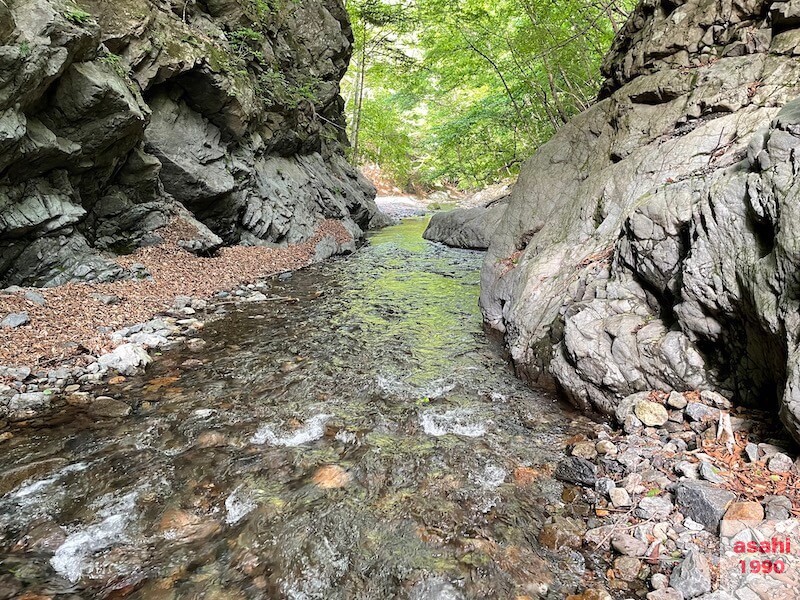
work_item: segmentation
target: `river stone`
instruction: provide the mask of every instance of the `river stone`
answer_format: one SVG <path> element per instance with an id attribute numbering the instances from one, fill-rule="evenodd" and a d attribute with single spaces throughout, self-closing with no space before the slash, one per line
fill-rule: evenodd
<path id="1" fill-rule="evenodd" d="M 8 407 L 11 412 L 38 411 L 48 408 L 50 404 L 51 396 L 42 392 L 29 392 L 14 395 L 9 402 Z"/>
<path id="2" fill-rule="evenodd" d="M 9 378 L 18 381 L 23 381 L 28 378 L 31 374 L 31 369 L 28 367 L 10 367 L 0 366 L 0 377 Z"/>
<path id="3" fill-rule="evenodd" d="M 647 600 L 685 600 L 682 593 L 674 588 L 668 587 L 669 588 L 658 589 L 647 594 Z"/>
<path id="4" fill-rule="evenodd" d="M 777 452 L 768 459 L 768 469 L 774 473 L 785 473 L 790 471 L 794 464 L 793 460 L 788 456 L 780 452 Z"/>
<path id="5" fill-rule="evenodd" d="M 634 410 L 637 417 L 645 426 L 652 427 L 659 427 L 663 425 L 668 421 L 669 417 L 667 410 L 660 404 L 647 400 L 641 400 L 636 405 Z"/>
<path id="6" fill-rule="evenodd" d="M 692 421 L 700 422 L 712 420 L 718 418 L 719 414 L 719 410 L 697 402 L 692 402 L 687 405 L 685 412 L 686 416 Z"/>
<path id="7" fill-rule="evenodd" d="M 654 590 L 659 590 L 667 588 L 669 585 L 669 577 L 661 573 L 656 573 L 652 575 L 650 582 L 651 588 Z"/>
<path id="8" fill-rule="evenodd" d="M 636 580 L 641 569 L 641 561 L 633 556 L 621 556 L 614 560 L 614 567 L 618 578 L 624 581 L 631 582 Z"/>
<path id="9" fill-rule="evenodd" d="M 589 441 L 583 441 L 585 442 L 580 442 L 574 445 L 571 451 L 571 455 L 589 460 L 596 458 L 598 453 L 593 442 Z"/>
<path id="10" fill-rule="evenodd" d="M 29 323 L 30 319 L 26 311 L 21 313 L 13 313 L 6 316 L 0 323 L 0 327 L 12 329 L 20 327 Z"/>
<path id="11" fill-rule="evenodd" d="M 669 517 L 673 510 L 674 506 L 670 498 L 666 495 L 659 495 L 661 496 L 645 497 L 640 500 L 636 512 L 641 518 L 648 519 L 663 520 Z"/>
<path id="12" fill-rule="evenodd" d="M 751 501 L 747 502 L 735 502 L 730 505 L 722 520 L 751 521 L 763 521 L 765 514 L 764 507 L 758 502 Z"/>
<path id="13" fill-rule="evenodd" d="M 610 490 L 609 495 L 612 505 L 616 508 L 625 508 L 631 506 L 632 502 L 629 493 L 623 488 L 618 488 L 616 487 Z"/>
<path id="14" fill-rule="evenodd" d="M 644 556 L 648 548 L 647 543 L 628 534 L 617 534 L 612 538 L 611 543 L 613 549 L 619 553 L 626 556 L 640 557 Z"/>
<path id="15" fill-rule="evenodd" d="M 26 292 L 24 296 L 26 300 L 27 300 L 37 305 L 42 306 L 46 305 L 46 300 L 42 295 L 37 292 L 31 290 Z"/>
<path id="16" fill-rule="evenodd" d="M 97 361 L 102 370 L 112 369 L 123 375 L 129 376 L 134 375 L 147 366 L 152 360 L 145 350 L 134 344 L 123 344 L 110 353 L 100 356 Z"/>
<path id="17" fill-rule="evenodd" d="M 718 488 L 707 482 L 699 481 L 682 481 L 677 485 L 675 490 L 677 506 L 684 515 L 703 525 L 709 532 L 716 534 L 719 529 L 719 525 L 729 505 L 735 500 L 736 496 L 731 492 Z"/>
<path id="18" fill-rule="evenodd" d="M 766 511 L 765 509 L 765 517 L 769 520 L 785 520 L 789 519 L 791 515 L 791 511 L 793 507 L 792 502 L 789 498 L 785 496 L 770 495 L 765 498 Z"/>
<path id="19" fill-rule="evenodd" d="M 612 442 L 608 440 L 600 440 L 595 446 L 597 453 L 606 456 L 613 456 L 618 453 L 618 449 L 616 445 Z"/>
<path id="20" fill-rule="evenodd" d="M 131 412 L 131 406 L 120 400 L 105 396 L 99 396 L 88 407 L 89 412 L 100 417 L 107 417 L 111 418 L 128 416 Z"/>
<path id="21" fill-rule="evenodd" d="M 726 479 L 720 475 L 717 469 L 708 461 L 701 461 L 699 469 L 699 473 L 702 478 L 707 481 L 718 484 L 725 483 Z"/>
<path id="22" fill-rule="evenodd" d="M 682 410 L 686 408 L 688 402 L 683 394 L 673 391 L 669 394 L 667 401 L 667 405 L 678 410 Z"/>
<path id="23" fill-rule="evenodd" d="M 711 572 L 708 562 L 698 549 L 692 548 L 683 560 L 673 571 L 670 577 L 670 586 L 683 594 L 684 598 L 689 599 L 695 598 L 711 591 Z"/>
<path id="24" fill-rule="evenodd" d="M 597 477 L 597 467 L 586 459 L 572 456 L 562 460 L 557 467 L 555 473 L 555 477 L 560 480 L 570 483 L 594 487 Z"/>

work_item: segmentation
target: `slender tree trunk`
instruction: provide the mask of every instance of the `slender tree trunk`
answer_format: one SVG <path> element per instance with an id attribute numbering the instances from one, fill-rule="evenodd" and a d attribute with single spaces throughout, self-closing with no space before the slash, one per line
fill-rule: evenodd
<path id="1" fill-rule="evenodd" d="M 355 165 L 358 165 L 360 156 L 360 131 L 363 108 L 363 102 L 365 82 L 366 62 L 366 33 L 362 44 L 359 71 L 357 77 L 356 92 L 355 113 L 353 122 L 352 145 L 352 160 Z"/>

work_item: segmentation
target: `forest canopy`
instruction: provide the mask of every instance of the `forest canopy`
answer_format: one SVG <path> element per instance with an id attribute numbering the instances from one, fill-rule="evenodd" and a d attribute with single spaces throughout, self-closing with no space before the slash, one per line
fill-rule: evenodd
<path id="1" fill-rule="evenodd" d="M 594 99 L 601 83 L 599 64 L 635 2 L 631 0 L 347 0 L 355 37 L 354 57 L 343 90 L 347 104 L 352 160 L 360 165 L 376 163 L 395 184 L 406 189 L 452 186 L 464 189 L 480 187 L 515 175 L 522 161 L 576 113 L 586 108 Z"/>

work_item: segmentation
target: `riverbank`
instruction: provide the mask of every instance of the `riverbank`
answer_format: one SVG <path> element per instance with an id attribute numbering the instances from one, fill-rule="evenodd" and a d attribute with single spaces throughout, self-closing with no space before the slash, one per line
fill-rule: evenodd
<path id="1" fill-rule="evenodd" d="M 202 328 L 203 322 L 214 317 L 220 305 L 236 301 L 256 301 L 264 298 L 257 281 L 262 278 L 302 268 L 337 253 L 355 249 L 354 240 L 340 222 L 329 220 L 322 223 L 314 236 L 304 243 L 286 247 L 226 247 L 213 257 L 200 257 L 181 248 L 179 226 L 173 225 L 162 233 L 165 243 L 141 249 L 117 261 L 125 268 L 141 274 L 143 278 L 96 284 L 73 283 L 47 289 L 9 288 L 0 292 L 0 314 L 4 323 L 0 330 L 0 426 L 4 417 L 13 422 L 22 422 L 51 411 L 60 396 L 66 392 L 65 400 L 88 403 L 86 387 L 101 382 L 105 376 L 125 376 L 137 372 L 151 360 L 148 353 L 184 341 Z M 80 392 L 78 399 L 69 396 Z"/>
<path id="2" fill-rule="evenodd" d="M 568 598 L 576 600 L 637 596 L 653 600 L 725 600 L 752 596 L 734 596 L 735 591 L 758 592 L 777 598 L 786 585 L 797 585 L 793 578 L 766 576 L 745 578 L 739 571 L 739 558 L 731 550 L 731 541 L 756 536 L 800 516 L 800 498 L 795 447 L 769 414 L 734 406 L 725 398 L 713 392 L 653 392 L 636 394 L 621 403 L 616 417 L 624 427 L 598 426 L 591 436 L 575 436 L 564 449 L 569 455 L 558 464 L 553 475 L 575 490 L 572 495 L 586 498 L 593 511 L 582 520 L 554 517 L 539 533 L 539 542 L 556 550 L 578 549 L 607 557 L 610 567 L 587 584 L 589 591 Z M 742 536 L 742 531 L 760 532 Z"/>

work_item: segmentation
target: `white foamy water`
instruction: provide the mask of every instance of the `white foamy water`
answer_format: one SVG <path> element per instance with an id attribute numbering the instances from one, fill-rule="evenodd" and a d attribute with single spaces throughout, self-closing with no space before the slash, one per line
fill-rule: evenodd
<path id="1" fill-rule="evenodd" d="M 27 498 L 31 496 L 37 495 L 69 473 L 82 471 L 88 468 L 87 463 L 76 463 L 67 466 L 53 474 L 47 478 L 24 485 L 19 488 L 9 496 L 12 499 L 18 499 Z"/>
<path id="2" fill-rule="evenodd" d="M 457 409 L 441 413 L 437 413 L 430 411 L 423 413 L 420 417 L 420 422 L 426 434 L 434 436 L 441 436 L 449 434 L 459 435 L 469 437 L 479 437 L 485 434 L 487 430 L 486 425 L 478 421 L 478 417 L 468 410 L 464 409 Z"/>
<path id="3" fill-rule="evenodd" d="M 475 478 L 478 484 L 485 489 L 494 489 L 503 484 L 508 474 L 506 470 L 494 464 L 489 463 L 485 467 L 484 471 Z"/>
<path id="4" fill-rule="evenodd" d="M 238 523 L 258 506 L 252 498 L 248 497 L 242 493 L 241 485 L 229 495 L 225 502 L 226 512 L 226 523 L 230 525 L 234 525 Z"/>
<path id="5" fill-rule="evenodd" d="M 295 447 L 320 439 L 324 434 L 325 430 L 325 426 L 333 415 L 321 414 L 314 416 L 307 420 L 304 426 L 291 432 L 283 434 L 276 433 L 273 426 L 267 425 L 262 426 L 252 437 L 250 442 L 254 444 L 268 444 L 274 446 Z"/>
<path id="6" fill-rule="evenodd" d="M 107 506 L 98 512 L 98 516 L 102 517 L 102 521 L 88 526 L 69 535 L 50 560 L 50 564 L 57 573 L 73 583 L 78 582 L 86 570 L 91 567 L 91 558 L 96 552 L 110 547 L 119 542 L 126 540 L 125 529 L 133 517 L 138 491 L 134 491 L 118 499 L 109 499 Z"/>

